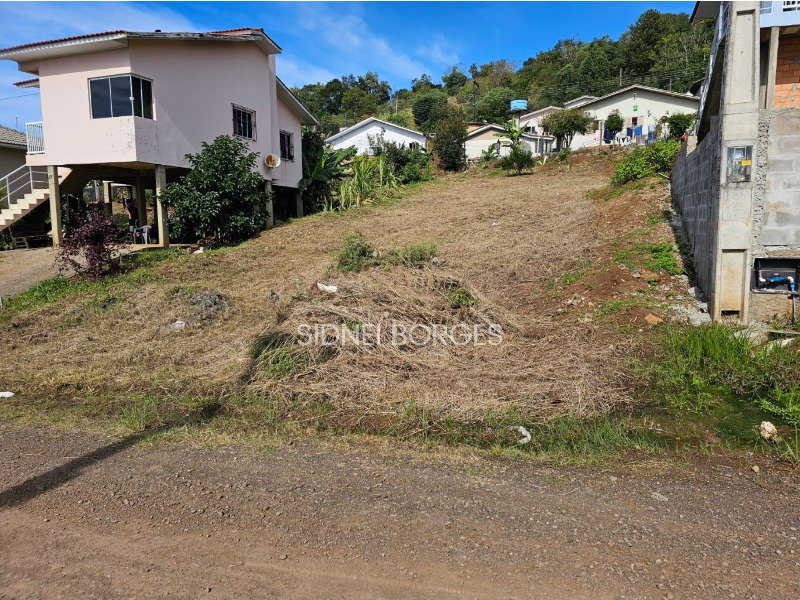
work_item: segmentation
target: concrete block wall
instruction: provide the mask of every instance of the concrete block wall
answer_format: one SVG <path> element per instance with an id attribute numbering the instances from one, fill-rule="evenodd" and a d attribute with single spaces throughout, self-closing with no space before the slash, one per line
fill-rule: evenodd
<path id="1" fill-rule="evenodd" d="M 716 236 L 718 215 L 717 203 L 719 195 L 720 143 L 719 129 L 714 129 L 695 148 L 696 138 L 692 137 L 684 146 L 674 164 L 671 177 L 672 196 L 675 207 L 680 215 L 690 249 L 698 286 L 709 297 L 713 293 L 715 260 L 717 244 Z"/>
<path id="2" fill-rule="evenodd" d="M 800 108 L 800 36 L 781 37 L 779 41 L 774 96 L 774 108 L 780 109 L 789 108 Z"/>
<path id="3" fill-rule="evenodd" d="M 760 227 L 755 230 L 755 250 L 763 255 L 770 249 L 779 248 L 800 248 L 800 111 L 793 109 L 760 111 L 760 126 L 759 146 L 766 147 L 766 160 L 764 165 L 758 164 L 756 168 L 765 170 L 765 180 L 762 199 L 758 186 L 756 192 L 756 210 L 762 210 Z"/>

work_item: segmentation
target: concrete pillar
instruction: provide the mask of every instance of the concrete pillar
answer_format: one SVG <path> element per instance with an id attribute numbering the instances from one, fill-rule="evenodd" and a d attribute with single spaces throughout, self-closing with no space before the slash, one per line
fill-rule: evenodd
<path id="1" fill-rule="evenodd" d="M 113 208 L 111 194 L 111 182 L 107 181 L 103 181 L 103 207 L 106 214 L 110 216 L 113 214 Z"/>
<path id="2" fill-rule="evenodd" d="M 299 218 L 304 216 L 303 202 L 302 195 L 301 191 L 298 189 L 296 193 L 296 216 Z"/>
<path id="3" fill-rule="evenodd" d="M 268 229 L 274 227 L 274 210 L 272 183 L 271 181 L 266 181 L 266 191 L 268 196 L 266 205 L 267 217 L 267 222 L 266 226 Z"/>
<path id="4" fill-rule="evenodd" d="M 769 51 L 766 93 L 765 108 L 770 109 L 774 108 L 774 97 L 778 56 L 780 31 L 780 27 L 772 27 L 770 31 L 769 46 Z"/>
<path id="5" fill-rule="evenodd" d="M 156 197 L 156 221 L 158 232 L 159 246 L 163 248 L 169 247 L 169 236 L 166 209 L 161 201 L 161 194 L 166 187 L 167 183 L 166 178 L 166 171 L 164 165 L 155 165 L 155 175 L 156 187 L 155 191 Z"/>
<path id="6" fill-rule="evenodd" d="M 58 168 L 55 166 L 47 166 L 48 176 L 50 212 L 52 231 L 52 239 L 53 247 L 57 247 L 61 246 L 63 241 L 61 208 L 60 197 L 60 186 L 58 176 Z"/>
<path id="7" fill-rule="evenodd" d="M 753 229 L 753 200 L 756 171 L 753 167 L 750 182 L 728 181 L 726 166 L 729 148 L 751 145 L 754 164 L 757 156 L 758 120 L 761 57 L 759 17 L 759 2 L 732 2 L 725 49 L 725 63 L 720 120 L 721 158 L 719 198 L 717 209 L 716 253 L 714 263 L 714 281 L 710 295 L 713 318 L 718 319 L 725 313 L 738 315 L 739 320 L 747 322 L 750 278 L 752 261 Z"/>
<path id="8" fill-rule="evenodd" d="M 143 226 L 147 224 L 146 195 L 142 177 L 137 175 L 135 190 L 135 195 L 137 207 L 139 226 Z"/>

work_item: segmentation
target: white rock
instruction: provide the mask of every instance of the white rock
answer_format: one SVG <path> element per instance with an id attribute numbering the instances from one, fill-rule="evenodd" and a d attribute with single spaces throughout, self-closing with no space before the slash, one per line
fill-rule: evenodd
<path id="1" fill-rule="evenodd" d="M 334 294 L 338 292 L 338 288 L 336 286 L 328 285 L 324 284 L 320 282 L 317 282 L 317 288 L 321 291 L 328 293 Z"/>
<path id="2" fill-rule="evenodd" d="M 769 441 L 776 437 L 778 433 L 777 428 L 771 422 L 767 421 L 763 421 L 759 427 L 759 433 L 761 438 L 767 441 Z"/>

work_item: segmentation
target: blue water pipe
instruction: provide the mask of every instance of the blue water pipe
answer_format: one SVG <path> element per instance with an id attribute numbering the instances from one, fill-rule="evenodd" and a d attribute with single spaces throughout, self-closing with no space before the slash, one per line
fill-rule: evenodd
<path id="1" fill-rule="evenodd" d="M 775 276 L 767 278 L 763 278 L 761 271 L 759 271 L 759 282 L 763 284 L 766 283 L 781 283 L 788 282 L 790 293 L 790 297 L 792 301 L 792 326 L 796 326 L 796 298 L 797 294 L 796 291 L 797 287 L 794 278 L 790 276 Z"/>

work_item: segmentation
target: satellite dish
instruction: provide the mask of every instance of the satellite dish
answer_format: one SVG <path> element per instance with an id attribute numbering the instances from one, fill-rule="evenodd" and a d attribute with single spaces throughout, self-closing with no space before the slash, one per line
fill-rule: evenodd
<path id="1" fill-rule="evenodd" d="M 281 160 L 279 156 L 275 154 L 267 154 L 264 159 L 265 165 L 268 168 L 278 167 L 281 163 Z"/>

